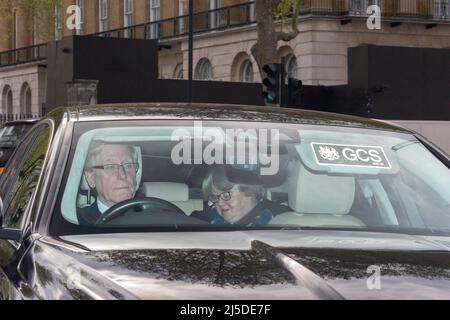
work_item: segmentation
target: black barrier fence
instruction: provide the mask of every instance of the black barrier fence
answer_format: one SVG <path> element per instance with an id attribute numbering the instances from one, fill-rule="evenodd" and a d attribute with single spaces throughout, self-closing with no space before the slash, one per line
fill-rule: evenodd
<path id="1" fill-rule="evenodd" d="M 450 120 L 449 103 L 450 99 L 448 87 L 450 74 L 441 70 L 450 70 L 450 49 L 437 49 L 365 45 L 348 49 L 348 86 L 316 86 L 304 85 L 298 99 L 290 107 L 357 115 L 382 119 L 425 120 Z M 95 101 L 99 103 L 177 102 L 189 102 L 188 80 L 174 80 L 158 79 L 158 44 L 156 40 L 138 40 L 76 36 L 48 44 L 46 112 L 60 106 L 68 105 L 68 84 L 89 80 L 97 82 Z M 263 88 L 262 83 L 247 83 L 216 81 L 193 81 L 193 91 L 192 102 L 230 104 L 265 105 L 262 94 Z M 71 54 L 63 53 L 61 48 L 67 49 Z"/>

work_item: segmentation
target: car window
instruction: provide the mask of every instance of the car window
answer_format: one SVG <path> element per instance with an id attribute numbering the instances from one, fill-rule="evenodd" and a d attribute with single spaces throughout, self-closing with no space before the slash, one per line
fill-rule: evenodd
<path id="1" fill-rule="evenodd" d="M 35 129 L 23 142 L 7 166 L 5 177 L 2 181 L 1 190 L 4 211 L 3 226 L 14 229 L 21 229 L 24 221 L 26 209 L 29 204 L 40 176 L 49 144 L 50 140 L 50 127 L 45 124 Z"/>
<path id="2" fill-rule="evenodd" d="M 71 225 L 71 232 L 77 232 L 76 226 L 88 226 L 98 228 L 124 228 L 197 226 L 201 228 L 242 226 L 247 227 L 282 226 L 372 230 L 386 229 L 399 231 L 413 229 L 422 232 L 437 230 L 450 230 L 450 170 L 412 135 L 403 133 L 343 127 L 269 123 L 223 122 L 218 121 L 165 123 L 155 122 L 124 122 L 121 126 L 82 124 L 76 125 L 76 131 L 59 206 L 62 225 Z M 130 200 L 156 198 L 148 203 L 142 202 L 120 210 L 113 209 Z M 94 157 L 89 156 L 93 150 Z"/>
<path id="3" fill-rule="evenodd" d="M 11 147 L 16 147 L 19 142 L 32 127 L 34 123 L 19 123 L 21 124 L 9 125 L 5 126 L 0 129 L 0 148 Z"/>
<path id="4" fill-rule="evenodd" d="M 1 176 L 0 193 L 0 197 L 1 195 L 3 201 L 7 200 L 5 199 L 6 195 L 10 185 L 12 185 L 17 177 L 18 170 L 26 153 L 30 147 L 33 141 L 36 137 L 33 135 L 29 135 L 23 139 L 23 143 L 19 145 L 17 149 L 13 155 L 10 159 L 10 164 L 7 171 L 4 172 Z"/>

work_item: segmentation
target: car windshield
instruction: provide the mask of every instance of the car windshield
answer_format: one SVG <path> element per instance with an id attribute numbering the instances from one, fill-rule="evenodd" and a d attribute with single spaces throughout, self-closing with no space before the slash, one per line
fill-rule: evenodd
<path id="1" fill-rule="evenodd" d="M 20 140 L 28 131 L 34 124 L 23 123 L 19 123 L 21 124 L 7 125 L 0 129 L 0 148 L 15 148 Z"/>
<path id="2" fill-rule="evenodd" d="M 211 121 L 153 121 L 129 121 L 76 124 L 74 138 L 58 204 L 58 225 L 62 234 L 73 234 L 143 230 L 182 230 L 188 228 L 210 231 L 220 229 L 303 228 L 376 230 L 426 234 L 438 231 L 450 233 L 450 170 L 412 135 L 398 132 L 345 127 L 271 123 Z"/>

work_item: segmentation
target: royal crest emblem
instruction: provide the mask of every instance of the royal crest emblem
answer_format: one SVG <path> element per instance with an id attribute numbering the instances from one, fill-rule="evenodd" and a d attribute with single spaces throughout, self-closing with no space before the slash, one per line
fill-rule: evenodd
<path id="1" fill-rule="evenodd" d="M 335 148 L 326 146 L 324 147 L 321 146 L 319 150 L 320 155 L 322 158 L 330 161 L 339 160 L 340 158 L 339 154 Z"/>

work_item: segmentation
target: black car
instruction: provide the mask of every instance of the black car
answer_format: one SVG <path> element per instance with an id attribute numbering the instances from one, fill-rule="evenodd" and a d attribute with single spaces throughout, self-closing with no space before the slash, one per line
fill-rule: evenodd
<path id="1" fill-rule="evenodd" d="M 35 119 L 30 119 L 28 120 L 20 120 L 7 122 L 3 124 L 0 128 L 0 174 L 2 174 L 5 166 L 9 159 L 12 153 L 17 146 L 20 141 L 31 128 L 39 120 Z"/>
<path id="2" fill-rule="evenodd" d="M 450 158 L 416 133 L 387 123 L 349 116 L 281 108 L 190 104 L 141 104 L 58 109 L 46 116 L 27 134 L 15 152 L 0 182 L 1 211 L 0 248 L 0 299 L 159 299 L 205 300 L 214 299 L 450 299 Z M 251 196 L 248 191 L 257 190 L 256 204 L 265 208 L 249 219 L 232 220 L 227 217 L 242 214 L 236 203 Z M 236 185 L 226 191 L 208 180 L 215 169 Z M 103 183 L 112 177 L 124 179 L 121 183 Z M 125 200 L 105 205 L 118 194 Z M 129 176 L 132 186 L 123 182 Z"/>

